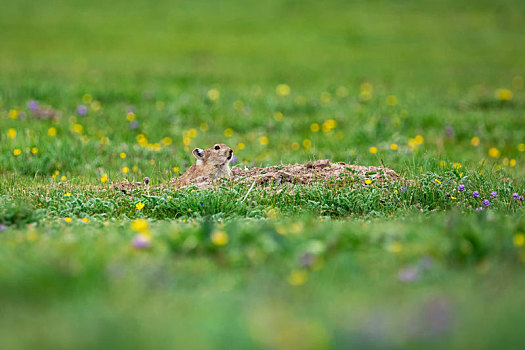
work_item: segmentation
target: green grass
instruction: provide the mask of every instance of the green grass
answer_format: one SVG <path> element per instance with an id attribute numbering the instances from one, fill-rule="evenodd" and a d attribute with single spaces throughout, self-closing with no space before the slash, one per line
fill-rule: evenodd
<path id="1" fill-rule="evenodd" d="M 0 324 L 0 349 L 36 348 L 290 348 L 518 348 L 521 341 L 525 252 L 525 203 L 512 195 L 525 196 L 524 45 L 525 8 L 522 1 L 353 1 L 269 1 L 254 3 L 235 1 L 66 1 L 42 2 L 28 1 L 0 1 Z M 250 185 L 226 184 L 214 190 L 159 188 L 194 162 L 190 150 L 220 142 L 230 145 L 238 157 L 238 166 L 261 166 L 321 159 L 392 168 L 408 182 L 363 185 L 363 177 L 340 186 L 321 184 L 252 189 L 244 201 Z M 140 181 L 149 176 L 152 186 L 122 193 L 109 187 L 120 180 Z M 53 109 L 56 118 L 39 118 L 27 104 L 37 100 L 40 109 Z M 150 239 L 148 248 L 134 248 L 137 239 Z M 290 88 L 290 94 L 278 94 L 280 83 Z M 483 199 L 490 199 L 490 207 L 478 212 Z M 88 108 L 84 117 L 76 110 L 81 104 Z"/>

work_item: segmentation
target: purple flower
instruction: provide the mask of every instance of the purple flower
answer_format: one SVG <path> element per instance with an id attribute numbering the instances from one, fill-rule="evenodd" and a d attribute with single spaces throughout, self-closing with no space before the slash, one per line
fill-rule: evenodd
<path id="1" fill-rule="evenodd" d="M 133 238 L 132 242 L 133 246 L 138 249 L 145 249 L 150 247 L 150 239 L 146 236 L 142 234 L 138 234 Z"/>
<path id="2" fill-rule="evenodd" d="M 452 127 L 448 126 L 445 130 L 445 135 L 448 137 L 453 137 L 454 135 L 454 129 Z"/>
<path id="3" fill-rule="evenodd" d="M 27 103 L 29 104 L 27 105 L 30 111 L 31 110 L 33 112 L 38 111 L 39 107 L 39 103 L 36 101 L 33 100 Z"/>
<path id="4" fill-rule="evenodd" d="M 6 230 L 6 225 L 4 224 L 0 224 L 0 232 L 2 232 Z"/>
<path id="5" fill-rule="evenodd" d="M 399 270 L 398 273 L 397 277 L 400 282 L 412 282 L 416 281 L 420 278 L 420 274 L 417 268 L 412 266 L 405 268 Z"/>
<path id="6" fill-rule="evenodd" d="M 490 205 L 490 203 L 488 199 L 484 199 L 482 202 L 482 204 L 486 206 L 487 207 L 491 206 Z"/>
<path id="7" fill-rule="evenodd" d="M 130 129 L 133 130 L 137 129 L 139 125 L 138 121 L 136 120 L 134 120 L 130 122 L 129 125 Z"/>
<path id="8" fill-rule="evenodd" d="M 234 154 L 230 162 L 232 163 L 236 163 L 238 161 L 238 157 L 235 155 Z"/>
<path id="9" fill-rule="evenodd" d="M 77 108 L 77 114 L 82 115 L 80 116 L 85 116 L 87 113 L 87 107 L 84 105 L 79 105 Z"/>
<path id="10" fill-rule="evenodd" d="M 524 201 L 525 197 L 524 199 L 524 196 L 520 196 L 519 195 L 518 200 L 523 201 Z"/>
<path id="11" fill-rule="evenodd" d="M 403 186 L 401 186 L 400 188 L 400 192 L 401 190 L 402 192 L 407 190 L 407 188 Z"/>
<path id="12" fill-rule="evenodd" d="M 497 198 L 498 196 L 497 192 L 493 191 L 494 192 L 491 192 L 490 198 L 493 199 L 493 198 Z"/>
<path id="13" fill-rule="evenodd" d="M 480 207 L 479 207 L 475 209 L 476 212 L 481 211 L 482 211 L 486 208 Z"/>
<path id="14" fill-rule="evenodd" d="M 519 198 L 519 194 L 517 193 L 513 193 L 512 196 L 514 199 L 518 199 Z"/>
<path id="15" fill-rule="evenodd" d="M 479 193 L 478 191 L 474 191 L 472 194 L 472 195 L 474 198 L 478 198 L 480 194 Z"/>
<path id="16" fill-rule="evenodd" d="M 465 186 L 462 184 L 461 183 L 458 187 L 458 191 L 464 191 L 465 190 Z"/>

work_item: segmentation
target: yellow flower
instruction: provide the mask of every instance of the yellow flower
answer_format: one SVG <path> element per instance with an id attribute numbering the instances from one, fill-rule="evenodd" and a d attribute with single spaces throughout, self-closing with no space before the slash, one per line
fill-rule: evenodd
<path id="1" fill-rule="evenodd" d="M 138 166 L 134 165 L 132 168 L 133 173 L 134 172 L 137 172 L 138 170 Z"/>
<path id="2" fill-rule="evenodd" d="M 138 210 L 142 210 L 144 208 L 145 204 L 141 202 L 140 202 L 136 204 L 136 209 Z"/>
<path id="3" fill-rule="evenodd" d="M 178 173 L 180 169 L 179 168 L 179 167 L 176 166 L 172 168 L 173 171 L 177 173 L 177 171 Z"/>
<path id="4" fill-rule="evenodd" d="M 400 242 L 394 241 L 388 246 L 388 250 L 393 253 L 398 253 L 402 251 L 403 250 L 403 246 Z"/>
<path id="5" fill-rule="evenodd" d="M 495 97 L 501 101 L 508 101 L 512 100 L 513 95 L 511 91 L 508 89 L 497 89 L 495 93 Z"/>
<path id="6" fill-rule="evenodd" d="M 241 143 L 238 144 L 237 147 L 239 150 L 243 150 L 245 148 L 245 144 L 241 142 Z"/>
<path id="7" fill-rule="evenodd" d="M 292 150 L 297 151 L 295 150 L 299 150 L 300 146 L 301 145 L 297 142 L 293 142 L 291 145 Z"/>
<path id="8" fill-rule="evenodd" d="M 199 127 L 201 131 L 205 132 L 206 131 L 210 128 L 209 127 L 207 123 L 201 123 Z"/>
<path id="9" fill-rule="evenodd" d="M 167 146 L 171 144 L 172 143 L 172 139 L 170 137 L 166 137 L 162 139 L 161 142 L 164 146 Z M 194 130 L 196 129 L 191 129 Z"/>
<path id="10" fill-rule="evenodd" d="M 183 144 L 187 146 L 187 145 L 191 144 L 191 138 L 188 136 L 184 137 L 183 138 Z"/>
<path id="11" fill-rule="evenodd" d="M 439 179 L 434 179 L 434 181 L 438 184 L 442 184 L 441 181 L 437 180 Z"/>
<path id="12" fill-rule="evenodd" d="M 66 217 L 64 218 L 65 222 L 69 223 L 72 222 L 72 218 L 70 217 Z"/>
<path id="13" fill-rule="evenodd" d="M 273 116 L 274 120 L 279 121 L 279 122 L 283 120 L 283 113 L 281 112 L 275 112 Z"/>
<path id="14" fill-rule="evenodd" d="M 446 165 L 446 162 L 442 160 L 438 163 L 438 166 L 443 167 L 447 166 Z"/>
<path id="15" fill-rule="evenodd" d="M 370 146 L 369 151 L 371 154 L 376 154 L 378 151 L 377 147 L 371 147 Z"/>
<path id="16" fill-rule="evenodd" d="M 287 96 L 290 94 L 291 90 L 289 85 L 285 84 L 278 84 L 276 88 L 276 92 L 278 96 Z"/>
<path id="17" fill-rule="evenodd" d="M 8 114 L 9 118 L 13 119 L 17 119 L 18 117 L 18 111 L 14 109 L 13 109 L 11 110 L 10 110 Z"/>
<path id="18" fill-rule="evenodd" d="M 516 161 L 515 159 L 511 159 L 509 163 L 510 167 L 515 167 L 516 165 Z"/>
<path id="19" fill-rule="evenodd" d="M 9 128 L 7 134 L 8 138 L 13 139 L 16 137 L 17 133 L 17 131 L 13 128 Z"/>
<path id="20" fill-rule="evenodd" d="M 303 269 L 300 269 L 296 270 L 292 270 L 290 274 L 287 279 L 289 284 L 293 286 L 298 286 L 302 285 L 306 282 L 308 278 L 307 271 Z"/>
<path id="21" fill-rule="evenodd" d="M 394 143 L 390 145 L 391 150 L 398 150 L 398 145 Z"/>
<path id="22" fill-rule="evenodd" d="M 509 164 L 509 159 L 506 157 L 505 157 L 502 162 L 502 163 L 504 166 L 508 166 Z"/>
<path id="23" fill-rule="evenodd" d="M 56 136 L 57 135 L 57 131 L 55 127 L 50 127 L 48 130 L 48 135 L 52 137 Z"/>
<path id="24" fill-rule="evenodd" d="M 33 154 L 37 154 L 39 150 L 38 149 L 37 147 L 32 147 L 31 149 L 31 153 Z"/>
<path id="25" fill-rule="evenodd" d="M 155 106 L 156 106 L 156 110 L 159 111 L 163 110 L 165 106 L 165 103 L 162 101 L 156 101 Z"/>
<path id="26" fill-rule="evenodd" d="M 54 174 L 57 175 L 59 175 L 60 172 L 57 170 L 55 170 Z"/>
<path id="27" fill-rule="evenodd" d="M 15 156 L 19 156 L 21 153 L 21 149 L 17 148 L 13 150 L 13 155 Z"/>
<path id="28" fill-rule="evenodd" d="M 137 219 L 133 221 L 131 225 L 131 229 L 138 232 L 148 231 L 148 221 L 145 219 Z"/>
<path id="29" fill-rule="evenodd" d="M 497 148 L 493 147 L 489 149 L 488 154 L 489 156 L 493 158 L 497 158 L 500 157 L 500 152 Z"/>
<path id="30" fill-rule="evenodd" d="M 268 137 L 264 136 L 260 136 L 262 137 L 259 137 L 259 143 L 262 145 L 266 145 L 270 142 L 269 141 Z"/>
<path id="31" fill-rule="evenodd" d="M 131 122 L 131 121 L 135 120 L 136 116 L 135 113 L 131 112 L 128 112 L 126 115 L 126 119 Z"/>
<path id="32" fill-rule="evenodd" d="M 365 183 L 366 185 L 370 185 L 372 182 L 373 181 L 369 179 L 365 179 Z"/>
<path id="33" fill-rule="evenodd" d="M 451 196 L 451 199 L 455 200 L 456 198 L 457 197 Z"/>
<path id="34" fill-rule="evenodd" d="M 387 96 L 386 102 L 388 106 L 396 106 L 398 104 L 398 100 L 396 96 L 392 95 L 388 95 L 390 96 Z"/>
<path id="35" fill-rule="evenodd" d="M 122 172 L 125 174 L 127 174 L 129 171 L 129 167 L 126 166 L 122 168 Z"/>
<path id="36" fill-rule="evenodd" d="M 61 181 L 66 181 L 67 179 L 67 177 L 66 176 L 62 176 L 61 179 Z"/>
<path id="37" fill-rule="evenodd" d="M 371 100 L 372 96 L 371 97 L 371 92 L 367 91 L 361 91 L 359 97 L 360 101 L 365 102 L 367 102 Z"/>
<path id="38" fill-rule="evenodd" d="M 458 170 L 460 169 L 462 165 L 459 163 L 454 163 L 453 166 L 453 168 Z"/>
<path id="39" fill-rule="evenodd" d="M 326 104 L 330 103 L 331 99 L 331 94 L 327 92 L 322 92 L 321 95 L 320 99 L 321 101 L 322 102 Z"/>
<path id="40" fill-rule="evenodd" d="M 108 176 L 105 172 L 100 179 L 101 182 L 103 183 L 107 182 L 108 178 Z"/>
<path id="41" fill-rule="evenodd" d="M 242 111 L 244 107 L 244 103 L 240 100 L 236 100 L 233 104 L 234 109 L 237 111 Z"/>
<path id="42" fill-rule="evenodd" d="M 513 237 L 513 244 L 517 247 L 523 247 L 525 244 L 525 234 L 521 233 L 516 233 Z"/>
<path id="43" fill-rule="evenodd" d="M 312 123 L 310 126 L 310 130 L 313 132 L 318 132 L 320 129 L 320 125 L 317 123 Z"/>
<path id="44" fill-rule="evenodd" d="M 72 129 L 75 133 L 82 134 L 83 132 L 83 126 L 81 124 L 75 123 L 72 128 Z"/>
<path id="45" fill-rule="evenodd" d="M 92 95 L 88 93 L 85 93 L 82 97 L 82 101 L 84 104 L 88 104 L 92 102 Z"/>
<path id="46" fill-rule="evenodd" d="M 394 190 L 394 193 L 397 194 L 399 192 L 396 190 Z"/>
<path id="47" fill-rule="evenodd" d="M 521 143 L 518 145 L 518 149 L 520 152 L 524 152 L 525 150 L 525 143 Z"/>
<path id="48" fill-rule="evenodd" d="M 95 101 L 93 102 L 92 102 L 90 106 L 92 110 L 96 112 L 99 111 L 101 107 L 101 103 L 99 101 Z"/>
<path id="49" fill-rule="evenodd" d="M 68 197 L 71 196 L 71 192 L 68 192 L 63 195 Z"/>
<path id="50" fill-rule="evenodd" d="M 125 159 L 127 155 L 125 154 L 127 153 L 121 152 L 120 154 L 120 158 L 123 159 Z"/>
<path id="51" fill-rule="evenodd" d="M 373 88 L 371 84 L 367 82 L 363 83 L 362 83 L 360 87 L 361 92 L 367 92 L 371 93 L 373 92 Z"/>
<path id="52" fill-rule="evenodd" d="M 85 223 L 88 223 L 89 221 L 90 220 L 86 217 L 85 217 L 81 220 Z"/>
<path id="53" fill-rule="evenodd" d="M 232 137 L 234 134 L 234 133 L 233 129 L 229 128 L 228 128 L 224 130 L 224 136 L 228 138 Z"/>
<path id="54" fill-rule="evenodd" d="M 475 147 L 479 146 L 480 142 L 480 138 L 478 137 L 473 137 L 471 140 L 471 145 Z"/>
<path id="55" fill-rule="evenodd" d="M 220 96 L 220 92 L 216 89 L 210 89 L 207 93 L 208 99 L 212 101 L 216 101 L 218 100 Z"/>
<path id="56" fill-rule="evenodd" d="M 304 148 L 308 149 L 311 147 L 311 143 L 312 144 L 310 139 L 304 139 L 302 142 Z"/>
<path id="57" fill-rule="evenodd" d="M 188 136 L 192 138 L 195 138 L 198 134 L 197 130 L 194 128 L 192 128 L 188 130 Z"/>
<path id="58" fill-rule="evenodd" d="M 226 245 L 228 242 L 228 235 L 226 232 L 222 231 L 215 231 L 211 236 L 211 240 L 214 245 L 221 246 Z"/>
<path id="59" fill-rule="evenodd" d="M 419 145 L 423 144 L 424 140 L 423 136 L 419 135 L 418 135 L 414 138 L 414 142 L 418 145 Z"/>

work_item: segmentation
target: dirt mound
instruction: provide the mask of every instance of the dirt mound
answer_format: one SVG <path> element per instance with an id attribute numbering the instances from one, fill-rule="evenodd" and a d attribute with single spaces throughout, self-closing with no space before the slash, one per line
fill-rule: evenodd
<path id="1" fill-rule="evenodd" d="M 260 185 L 261 186 L 275 184 L 299 184 L 322 183 L 337 185 L 343 185 L 351 183 L 361 183 L 366 186 L 365 180 L 369 180 L 373 183 L 397 182 L 401 180 L 400 176 L 391 169 L 382 167 L 353 165 L 344 163 L 330 163 L 329 160 L 319 160 L 304 164 L 284 165 L 284 164 L 262 168 L 258 167 L 248 168 L 242 169 L 238 167 L 232 167 L 233 179 L 233 183 L 244 183 Z M 193 180 L 191 184 L 203 189 L 214 187 L 214 183 L 210 178 L 204 177 L 200 177 Z M 177 179 L 172 179 L 168 185 L 173 185 Z"/>

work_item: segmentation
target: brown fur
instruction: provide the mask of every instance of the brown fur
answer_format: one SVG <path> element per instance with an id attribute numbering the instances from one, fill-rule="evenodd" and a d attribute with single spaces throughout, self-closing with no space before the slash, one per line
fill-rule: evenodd
<path id="1" fill-rule="evenodd" d="M 231 178 L 232 174 L 229 164 L 233 155 L 233 150 L 224 144 L 215 144 L 215 145 L 205 150 L 198 148 L 194 149 L 192 153 L 197 160 L 197 163 L 191 166 L 175 183 L 176 187 L 186 186 L 190 185 L 191 181 L 199 177 L 205 177 L 213 180 L 224 177 Z M 214 148 L 219 147 L 219 150 Z"/>

